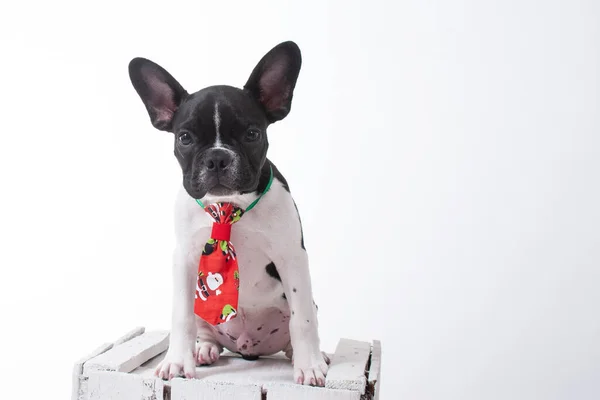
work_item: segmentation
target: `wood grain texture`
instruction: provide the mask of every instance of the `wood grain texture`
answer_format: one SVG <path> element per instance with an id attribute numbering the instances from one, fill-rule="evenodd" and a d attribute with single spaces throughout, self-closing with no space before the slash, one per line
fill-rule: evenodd
<path id="1" fill-rule="evenodd" d="M 369 370 L 368 377 L 367 389 L 372 392 L 372 400 L 379 400 L 379 391 L 381 376 L 381 342 L 378 340 L 374 340 L 371 352 L 371 361 Z"/>
<path id="2" fill-rule="evenodd" d="M 113 346 L 116 346 L 132 339 L 143 334 L 145 332 L 145 328 L 143 327 L 137 327 L 135 328 L 124 335 L 122 336 L 113 343 Z"/>
<path id="3" fill-rule="evenodd" d="M 169 333 L 166 331 L 155 331 L 151 332 L 146 332 L 114 347 L 107 351 L 91 359 L 84 364 L 84 374 L 87 375 L 94 371 L 107 371 L 130 372 L 155 356 L 167 350 L 169 343 Z"/>
<path id="4" fill-rule="evenodd" d="M 164 357 L 168 347 L 169 331 L 146 332 L 143 327 L 137 327 L 113 342 L 104 344 L 74 365 L 72 400 L 101 400 L 105 399 L 154 400 L 254 399 L 259 400 L 378 400 L 381 375 L 381 343 L 376 339 L 373 344 L 347 339 L 341 339 L 332 357 L 325 388 L 298 385 L 293 382 L 293 368 L 290 361 L 282 353 L 252 361 L 244 360 L 238 355 L 226 351 L 214 365 L 196 367 L 196 379 L 176 378 L 170 382 L 162 381 L 154 376 L 155 368 Z"/>
<path id="5" fill-rule="evenodd" d="M 176 378 L 171 381 L 171 400 L 228 400 L 232 399 L 255 400 L 262 400 L 262 394 L 261 387 L 257 385 L 243 384 L 235 384 L 223 382 L 217 382 L 194 379 L 190 380 L 180 378 Z"/>
<path id="6" fill-rule="evenodd" d="M 196 368 L 196 379 L 214 382 L 225 382 L 246 385 L 262 385 L 268 383 L 293 383 L 293 368 L 290 361 L 282 354 L 266 357 L 262 357 L 255 361 L 250 361 L 242 359 L 239 355 L 225 351 L 217 362 L 209 366 L 201 366 Z M 162 354 L 157 357 L 145 363 L 131 372 L 133 374 L 137 374 L 147 377 L 152 377 L 156 367 L 166 354 Z"/>
<path id="7" fill-rule="evenodd" d="M 359 391 L 361 395 L 365 393 L 367 381 L 365 376 L 366 368 L 371 352 L 371 344 L 367 342 L 357 341 L 349 339 L 341 339 L 338 344 L 332 359 L 326 379 L 326 387 L 332 389 L 342 389 Z"/>
<path id="8" fill-rule="evenodd" d="M 147 379 L 131 374 L 112 371 L 97 371 L 90 373 L 88 380 L 88 395 L 87 400 L 163 400 L 164 383 L 158 379 Z"/>
<path id="9" fill-rule="evenodd" d="M 85 393 L 87 382 L 87 377 L 83 377 L 83 368 L 85 363 L 89 360 L 107 351 L 113 347 L 113 343 L 104 343 L 104 344 L 95 349 L 95 350 L 86 356 L 77 361 L 74 366 L 72 376 L 72 400 L 77 400 L 82 399 Z"/>
<path id="10" fill-rule="evenodd" d="M 297 384 L 292 383 L 288 384 L 268 384 L 264 385 L 263 389 L 266 390 L 266 400 L 361 400 L 361 395 L 359 391 L 351 390 L 345 390 L 331 389 L 319 387 L 304 386 Z"/>

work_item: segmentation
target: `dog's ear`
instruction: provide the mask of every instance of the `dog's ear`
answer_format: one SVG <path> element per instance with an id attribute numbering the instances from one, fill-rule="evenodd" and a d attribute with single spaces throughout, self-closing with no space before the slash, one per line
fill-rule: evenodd
<path id="1" fill-rule="evenodd" d="M 288 41 L 280 44 L 275 47 L 264 56 L 256 66 L 244 87 L 244 89 L 250 92 L 258 101 L 262 106 L 268 118 L 271 123 L 282 119 L 290 112 L 293 93 L 302 63 L 300 49 L 294 42 Z"/>
<path id="2" fill-rule="evenodd" d="M 182 101 L 188 94 L 181 85 L 164 69 L 152 61 L 142 58 L 134 58 L 129 64 L 129 73 L 131 81 L 135 89 L 142 100 L 149 114 L 152 123 L 155 128 L 165 131 L 171 131 L 172 127 L 173 118 Z"/>

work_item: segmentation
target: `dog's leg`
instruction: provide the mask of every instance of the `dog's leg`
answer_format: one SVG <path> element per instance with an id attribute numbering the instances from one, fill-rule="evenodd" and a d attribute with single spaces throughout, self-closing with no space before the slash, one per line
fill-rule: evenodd
<path id="1" fill-rule="evenodd" d="M 184 376 L 189 379 L 195 377 L 195 361 L 194 352 L 197 330 L 195 322 L 195 315 L 193 311 L 196 267 L 190 254 L 183 248 L 179 247 L 174 251 L 173 278 L 172 319 L 169 348 L 164 359 L 157 367 L 155 374 L 163 379 L 170 379 L 177 376 Z"/>
<path id="2" fill-rule="evenodd" d="M 327 362 L 320 350 L 320 342 L 318 332 L 318 325 L 316 308 L 313 302 L 312 288 L 307 254 L 298 244 L 292 251 L 291 246 L 282 244 L 283 246 L 274 246 L 273 248 L 285 249 L 284 253 L 278 255 L 277 259 L 281 268 L 278 268 L 291 313 L 290 324 L 291 348 L 287 352 L 290 356 L 293 351 L 294 381 L 300 384 L 324 386 L 325 378 L 328 368 Z"/>
<path id="3" fill-rule="evenodd" d="M 196 361 L 197 365 L 209 365 L 217 361 L 219 358 L 223 348 L 215 338 L 214 331 L 210 325 L 200 318 L 196 318 L 197 330 L 196 357 Z"/>

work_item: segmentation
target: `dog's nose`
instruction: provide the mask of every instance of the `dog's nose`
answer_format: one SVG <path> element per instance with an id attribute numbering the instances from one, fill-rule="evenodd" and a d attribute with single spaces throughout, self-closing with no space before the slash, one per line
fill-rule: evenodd
<path id="1" fill-rule="evenodd" d="M 211 149 L 206 155 L 203 160 L 203 164 L 209 172 L 216 172 L 225 170 L 231 163 L 233 159 L 229 151 L 222 149 Z"/>

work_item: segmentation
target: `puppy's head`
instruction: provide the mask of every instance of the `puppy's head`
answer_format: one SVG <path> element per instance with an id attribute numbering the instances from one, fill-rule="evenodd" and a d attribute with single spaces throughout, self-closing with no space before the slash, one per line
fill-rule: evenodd
<path id="1" fill-rule="evenodd" d="M 223 196 L 254 191 L 258 186 L 261 169 L 265 163 L 268 144 L 266 130 L 269 125 L 284 118 L 290 112 L 293 93 L 301 65 L 301 52 L 294 42 L 284 42 L 275 47 L 263 57 L 253 70 L 243 89 L 227 86 L 212 86 L 190 94 L 163 68 L 149 60 L 135 57 L 129 64 L 129 72 L 132 84 L 144 103 L 154 128 L 174 133 L 174 152 L 183 171 L 183 185 L 191 197 L 199 199 L 206 195 Z"/>

